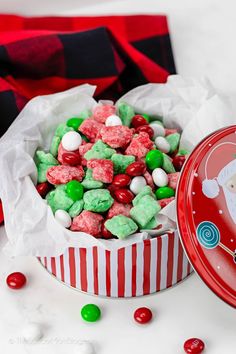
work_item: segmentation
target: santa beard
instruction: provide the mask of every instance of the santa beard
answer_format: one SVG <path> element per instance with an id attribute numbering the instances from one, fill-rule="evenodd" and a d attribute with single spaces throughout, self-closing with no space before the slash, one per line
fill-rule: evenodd
<path id="1" fill-rule="evenodd" d="M 230 192 L 226 186 L 223 186 L 223 189 L 226 202 L 229 213 L 234 223 L 236 224 L 236 193 L 234 193 Z"/>

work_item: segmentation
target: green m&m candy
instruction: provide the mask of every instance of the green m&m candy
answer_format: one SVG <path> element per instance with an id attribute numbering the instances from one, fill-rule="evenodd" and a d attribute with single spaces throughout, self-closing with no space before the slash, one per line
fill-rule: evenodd
<path id="1" fill-rule="evenodd" d="M 147 154 L 145 159 L 147 167 L 152 170 L 153 170 L 162 166 L 163 162 L 163 153 L 161 151 L 157 150 L 150 150 Z"/>
<path id="2" fill-rule="evenodd" d="M 95 322 L 100 319 L 101 313 L 101 311 L 97 305 L 93 304 L 86 304 L 81 310 L 81 316 L 83 319 L 84 320 L 88 322 Z"/>
<path id="3" fill-rule="evenodd" d="M 173 190 L 172 188 L 165 186 L 167 187 L 161 187 L 156 190 L 155 194 L 157 198 L 157 199 L 161 199 L 173 197 L 175 194 L 174 188 Z"/>
<path id="4" fill-rule="evenodd" d="M 150 121 L 150 119 L 149 115 L 145 114 L 142 114 L 142 115 L 146 120 L 149 124 Z"/>
<path id="5" fill-rule="evenodd" d="M 76 180 L 71 180 L 73 181 L 68 182 L 66 186 L 66 192 L 69 197 L 74 201 L 81 200 L 83 197 L 84 192 L 84 188 L 82 184 Z"/>
<path id="6" fill-rule="evenodd" d="M 67 123 L 66 123 L 68 127 L 72 127 L 75 131 L 78 131 L 78 129 L 84 120 L 82 118 L 78 118 L 75 117 L 71 118 L 68 120 L 67 119 Z"/>

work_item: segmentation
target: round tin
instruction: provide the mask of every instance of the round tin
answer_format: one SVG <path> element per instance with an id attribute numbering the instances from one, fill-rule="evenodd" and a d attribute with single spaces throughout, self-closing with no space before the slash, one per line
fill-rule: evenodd
<path id="1" fill-rule="evenodd" d="M 236 125 L 219 130 L 215 132 L 206 138 L 195 148 L 186 162 L 183 168 L 179 182 L 176 203 L 178 227 L 181 240 L 186 254 L 194 269 L 211 290 L 223 300 L 232 306 L 236 308 Z"/>

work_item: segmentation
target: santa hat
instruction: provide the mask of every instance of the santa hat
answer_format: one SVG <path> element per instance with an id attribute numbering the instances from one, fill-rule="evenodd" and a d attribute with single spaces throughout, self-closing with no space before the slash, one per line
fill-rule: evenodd
<path id="1" fill-rule="evenodd" d="M 224 186 L 227 181 L 232 177 L 232 175 L 236 174 L 236 159 L 232 160 L 233 152 L 235 155 L 236 151 L 235 146 L 233 149 L 232 154 L 230 154 L 227 146 L 227 156 L 229 160 L 229 163 L 225 165 L 225 162 L 226 156 L 224 153 L 224 165 L 220 171 L 219 170 L 218 175 L 210 179 L 208 177 L 208 172 L 209 164 L 216 161 L 220 158 L 218 154 L 214 157 L 214 153 L 220 146 L 222 149 L 222 145 L 232 145 L 236 146 L 236 144 L 232 142 L 226 142 L 218 145 L 212 150 L 208 156 L 208 157 L 205 164 L 205 174 L 206 178 L 202 183 L 202 191 L 205 196 L 212 199 L 217 197 L 219 195 L 220 191 L 220 187 Z"/>

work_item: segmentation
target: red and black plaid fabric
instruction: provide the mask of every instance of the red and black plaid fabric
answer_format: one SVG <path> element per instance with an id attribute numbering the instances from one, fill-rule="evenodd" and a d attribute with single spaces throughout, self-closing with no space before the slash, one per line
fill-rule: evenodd
<path id="1" fill-rule="evenodd" d="M 83 17 L 53 17 L 27 18 L 10 15 L 0 15 L 0 109 L 1 115 L 0 136 L 3 134 L 28 100 L 37 95 L 47 94 L 65 90 L 74 86 L 85 83 L 97 84 L 96 98 L 111 98 L 115 99 L 129 90 L 139 85 L 149 82 L 165 82 L 169 74 L 175 73 L 175 68 L 166 16 L 149 16 L 145 15 L 129 16 Z"/>

